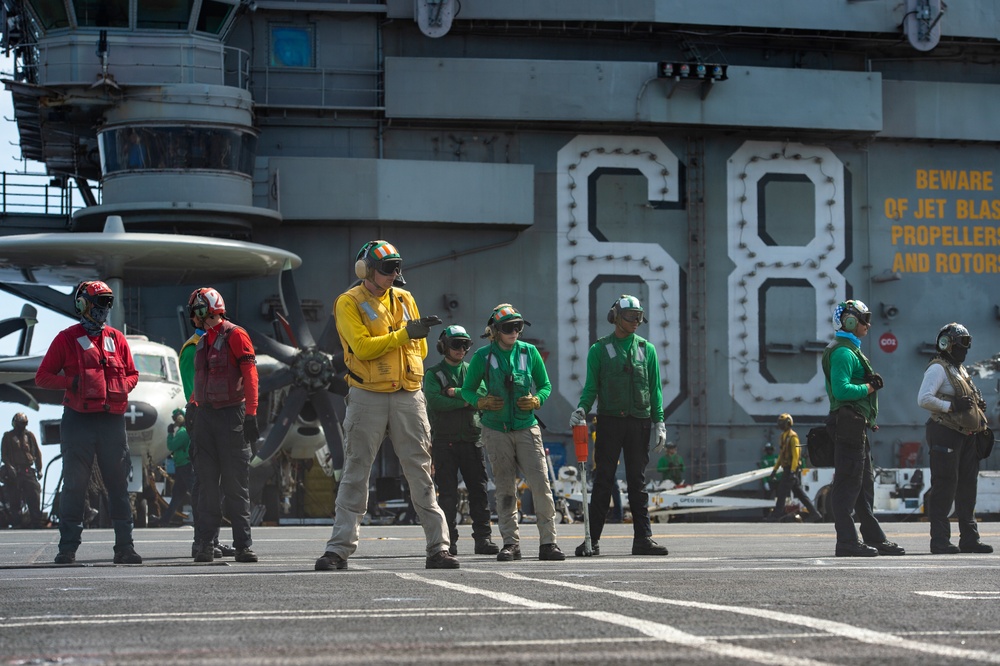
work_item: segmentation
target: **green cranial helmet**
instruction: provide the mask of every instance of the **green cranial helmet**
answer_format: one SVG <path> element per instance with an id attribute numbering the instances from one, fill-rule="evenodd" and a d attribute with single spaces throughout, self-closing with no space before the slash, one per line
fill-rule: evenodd
<path id="1" fill-rule="evenodd" d="M 644 320 L 644 311 L 639 299 L 630 295 L 624 294 L 616 299 L 608 313 L 607 319 L 609 323 L 616 323 L 623 313 L 628 313 L 625 318 L 640 323 Z"/>
<path id="2" fill-rule="evenodd" d="M 446 349 L 450 348 L 455 349 L 463 349 L 467 351 L 471 346 L 472 342 L 471 337 L 465 328 L 459 325 L 451 325 L 442 330 L 437 342 L 437 349 L 442 355 L 446 353 Z"/>

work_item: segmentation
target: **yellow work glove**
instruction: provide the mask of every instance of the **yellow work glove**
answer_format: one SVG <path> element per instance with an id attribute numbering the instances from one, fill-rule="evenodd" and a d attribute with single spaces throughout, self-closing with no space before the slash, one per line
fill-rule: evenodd
<path id="1" fill-rule="evenodd" d="M 500 411 L 503 407 L 503 399 L 497 396 L 489 395 L 477 399 L 477 409 L 484 411 Z"/>
<path id="2" fill-rule="evenodd" d="M 541 405 L 540 400 L 535 396 L 529 394 L 518 399 L 517 404 L 518 408 L 525 411 L 530 411 L 538 409 Z"/>

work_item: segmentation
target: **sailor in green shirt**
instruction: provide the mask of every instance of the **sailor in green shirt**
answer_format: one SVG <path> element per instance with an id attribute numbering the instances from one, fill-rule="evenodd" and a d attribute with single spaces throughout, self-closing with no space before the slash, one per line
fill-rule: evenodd
<path id="1" fill-rule="evenodd" d="M 458 509 L 458 477 L 460 472 L 467 488 L 475 554 L 497 555 L 500 549 L 492 540 L 487 488 L 488 480 L 480 437 L 481 431 L 478 414 L 473 406 L 461 398 L 461 388 L 469 365 L 464 359 L 472 344 L 471 337 L 463 326 L 451 325 L 442 330 L 435 349 L 444 357 L 439 363 L 426 370 L 423 385 L 432 435 L 432 455 L 435 481 L 438 487 L 440 507 L 444 513 L 449 532 L 451 555 L 458 555 L 456 518 Z"/>
<path id="2" fill-rule="evenodd" d="M 653 541 L 645 488 L 645 469 L 649 462 L 649 446 L 654 426 L 657 449 L 662 448 L 666 440 L 658 359 L 654 346 L 635 333 L 645 314 L 638 298 L 623 294 L 614 303 L 606 319 L 615 326 L 613 333 L 597 340 L 588 351 L 586 380 L 577 408 L 570 417 L 570 427 L 586 423 L 586 415 L 596 400 L 599 426 L 594 449 L 595 476 L 589 514 L 593 555 L 600 555 L 599 542 L 607 515 L 612 491 L 617 492 L 615 476 L 620 456 L 624 454 L 629 505 L 633 520 L 632 555 L 668 555 L 668 549 Z M 581 544 L 575 551 L 576 556 L 585 556 L 585 545 Z"/>
<path id="3" fill-rule="evenodd" d="M 839 557 L 872 557 L 880 555 L 904 555 L 904 549 L 888 540 L 873 512 L 874 482 L 871 451 L 867 431 L 877 429 L 878 400 L 876 392 L 884 386 L 882 377 L 873 371 L 870 361 L 860 350 L 861 340 L 870 331 L 871 313 L 867 306 L 859 300 L 849 300 L 838 304 L 834 310 L 833 321 L 836 337 L 824 351 L 822 359 L 826 390 L 830 401 L 830 413 L 826 425 L 834 444 L 835 460 L 835 473 L 831 496 L 831 503 L 837 536 L 835 555 Z M 855 527 L 852 510 L 860 522 L 862 542 Z"/>
<path id="4" fill-rule="evenodd" d="M 188 495 L 194 475 L 189 451 L 190 439 L 185 424 L 185 411 L 179 408 L 173 411 L 173 423 L 168 426 L 167 444 L 173 458 L 175 467 L 170 504 L 161 517 L 159 525 L 163 527 L 169 527 L 177 511 L 183 507 Z"/>
<path id="5" fill-rule="evenodd" d="M 685 471 L 685 464 L 682 457 L 677 451 L 677 445 L 673 442 L 668 442 L 666 446 L 666 450 L 664 454 L 657 463 L 657 470 L 663 480 L 670 480 L 676 487 L 683 483 Z"/>
<path id="6" fill-rule="evenodd" d="M 540 353 L 534 345 L 518 340 L 524 325 L 529 324 L 511 304 L 502 304 L 494 308 L 487 322 L 485 336 L 491 342 L 475 352 L 470 361 L 461 391 L 462 399 L 481 410 L 482 440 L 491 464 L 496 488 L 496 507 L 503 546 L 497 556 L 498 561 L 521 560 L 517 515 L 516 481 L 520 469 L 532 493 L 540 539 L 539 560 L 562 560 L 566 558 L 556 542 L 555 510 L 540 427 L 534 413 L 551 394 L 551 385 Z M 483 397 L 479 392 L 485 383 L 487 394 Z"/>

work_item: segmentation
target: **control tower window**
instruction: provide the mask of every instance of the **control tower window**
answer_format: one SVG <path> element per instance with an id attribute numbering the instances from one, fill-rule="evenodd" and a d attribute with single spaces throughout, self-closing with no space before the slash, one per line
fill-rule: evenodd
<path id="1" fill-rule="evenodd" d="M 69 20 L 63 0 L 31 0 L 31 5 L 43 29 L 47 30 L 58 28 L 64 28 L 69 26 Z"/>
<path id="2" fill-rule="evenodd" d="M 221 33 L 229 17 L 235 9 L 235 5 L 224 2 L 212 0 L 203 0 L 196 27 L 197 32 L 203 32 L 217 35 Z"/>
<path id="3" fill-rule="evenodd" d="M 272 24 L 270 28 L 270 51 L 269 64 L 273 67 L 293 67 L 310 68 L 315 66 L 314 59 L 314 31 L 313 26 L 297 26 Z"/>
<path id="4" fill-rule="evenodd" d="M 76 19 L 80 27 L 129 28 L 128 0 L 75 0 L 73 4 L 76 12 Z"/>
<path id="5" fill-rule="evenodd" d="M 206 127 L 129 127 L 106 130 L 99 135 L 102 170 L 105 176 L 118 173 L 165 169 L 174 170 L 211 170 L 236 172 L 251 176 L 256 152 L 256 136 L 252 133 L 230 129 Z"/>
<path id="6" fill-rule="evenodd" d="M 137 17 L 136 28 L 141 29 L 186 30 L 190 21 L 194 0 L 138 0 L 137 7 Z"/>

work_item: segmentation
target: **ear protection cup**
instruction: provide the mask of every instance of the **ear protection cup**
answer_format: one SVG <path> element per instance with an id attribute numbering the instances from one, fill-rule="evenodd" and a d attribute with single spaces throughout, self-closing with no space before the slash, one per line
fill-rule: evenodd
<path id="1" fill-rule="evenodd" d="M 940 335 L 937 341 L 937 346 L 940 351 L 945 352 L 949 352 L 951 345 L 951 338 L 947 335 Z"/>
<path id="2" fill-rule="evenodd" d="M 607 320 L 609 324 L 614 324 L 616 320 L 616 309 L 612 308 L 607 315 Z"/>
<path id="3" fill-rule="evenodd" d="M 436 344 L 436 348 L 439 354 L 443 355 L 445 354 L 445 350 L 443 342 L 443 340 L 439 338 L 439 339 Z"/>
<path id="4" fill-rule="evenodd" d="M 82 314 L 86 311 L 87 303 L 86 299 L 82 296 L 86 283 L 87 282 L 81 282 L 76 291 L 74 299 L 75 308 L 78 314 Z"/>
<path id="5" fill-rule="evenodd" d="M 358 254 L 354 269 L 357 277 L 363 280 L 369 278 L 370 269 L 368 262 L 369 253 L 371 249 L 378 241 L 370 241 L 364 245 Z"/>
<path id="6" fill-rule="evenodd" d="M 856 329 L 859 322 L 858 318 L 854 314 L 849 314 L 844 317 L 842 321 L 843 329 L 848 332 L 852 332 Z"/>

